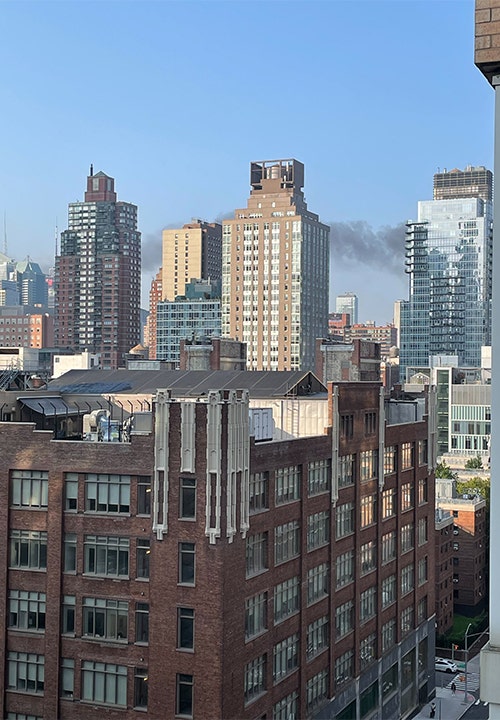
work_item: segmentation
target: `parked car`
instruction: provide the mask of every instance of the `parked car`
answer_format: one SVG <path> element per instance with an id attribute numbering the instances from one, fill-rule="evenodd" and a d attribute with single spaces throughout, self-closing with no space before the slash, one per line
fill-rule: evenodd
<path id="1" fill-rule="evenodd" d="M 456 664 L 452 661 L 447 659 L 441 658 L 435 658 L 435 670 L 448 673 L 458 673 L 458 668 Z"/>

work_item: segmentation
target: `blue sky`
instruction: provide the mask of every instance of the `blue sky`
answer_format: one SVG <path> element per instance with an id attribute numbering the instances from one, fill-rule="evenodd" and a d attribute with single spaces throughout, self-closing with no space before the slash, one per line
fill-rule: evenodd
<path id="1" fill-rule="evenodd" d="M 8 253 L 20 260 L 28 254 L 46 267 L 53 263 L 55 220 L 61 232 L 67 225 L 67 203 L 82 198 L 90 165 L 115 177 L 119 199 L 137 203 L 144 246 L 144 299 L 155 270 L 159 267 L 161 228 L 199 217 L 212 220 L 245 205 L 249 192 L 249 163 L 253 160 L 294 157 L 306 164 L 305 194 L 310 208 L 324 221 L 337 223 L 338 237 L 332 248 L 331 307 L 335 294 L 354 290 L 360 297 L 360 320 L 391 321 L 394 299 L 407 296 L 407 281 L 403 268 L 403 235 L 395 228 L 416 215 L 417 200 L 432 198 L 432 176 L 438 169 L 493 164 L 493 92 L 473 64 L 474 0 L 303 0 L 201 1 L 0 1 L 0 85 L 2 96 L 0 119 L 0 212 L 7 215 Z"/>

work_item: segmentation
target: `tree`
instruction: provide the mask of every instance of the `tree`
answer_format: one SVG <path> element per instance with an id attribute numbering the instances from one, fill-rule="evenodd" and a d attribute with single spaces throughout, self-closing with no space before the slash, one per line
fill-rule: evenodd
<path id="1" fill-rule="evenodd" d="M 465 465 L 465 469 L 483 469 L 482 458 L 478 455 L 477 457 L 471 458 L 466 461 Z"/>
<path id="2" fill-rule="evenodd" d="M 458 477 L 458 473 L 454 472 L 444 461 L 437 463 L 435 471 L 435 477 L 438 479 L 452 479 L 456 480 Z"/>
<path id="3" fill-rule="evenodd" d="M 486 501 L 487 512 L 489 510 L 490 496 L 490 487 L 491 483 L 489 478 L 482 478 L 477 476 L 465 481 L 458 480 L 456 484 L 457 492 L 460 494 L 480 494 Z"/>

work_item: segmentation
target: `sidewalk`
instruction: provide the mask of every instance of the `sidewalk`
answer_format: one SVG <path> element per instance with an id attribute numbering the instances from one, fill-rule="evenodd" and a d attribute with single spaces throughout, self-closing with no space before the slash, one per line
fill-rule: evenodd
<path id="1" fill-rule="evenodd" d="M 436 708 L 435 720 L 458 720 L 475 701 L 476 697 L 472 694 L 477 690 L 476 696 L 478 695 L 479 681 L 479 654 L 468 662 L 468 701 L 464 703 L 464 683 L 458 679 L 464 674 L 460 673 L 456 676 L 452 675 L 446 676 L 446 687 L 436 687 L 436 696 L 434 700 Z M 423 720 L 429 718 L 430 708 L 430 702 L 428 702 L 417 715 L 413 716 L 412 720 Z M 449 687 L 454 680 L 457 686 L 456 694 L 453 697 L 450 687 Z"/>

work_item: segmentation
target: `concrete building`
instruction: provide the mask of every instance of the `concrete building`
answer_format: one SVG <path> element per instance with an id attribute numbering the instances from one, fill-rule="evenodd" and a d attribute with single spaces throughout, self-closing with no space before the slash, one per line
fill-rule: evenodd
<path id="1" fill-rule="evenodd" d="M 351 292 L 346 292 L 346 293 L 336 296 L 335 305 L 335 312 L 339 314 L 348 314 L 350 318 L 350 325 L 358 324 L 359 320 L 358 303 L 358 298 L 356 294 Z"/>
<path id="2" fill-rule="evenodd" d="M 194 278 L 203 278 L 213 283 L 220 281 L 222 269 L 222 226 L 217 223 L 208 223 L 201 220 L 194 220 L 181 228 L 175 229 L 164 229 L 162 235 L 162 254 L 161 285 L 162 300 L 173 301 L 179 296 L 183 296 L 187 293 L 185 286 Z"/>
<path id="3" fill-rule="evenodd" d="M 42 271 L 38 263 L 33 262 L 29 257 L 26 260 L 16 263 L 15 276 L 19 297 L 19 305 L 28 306 L 38 305 L 45 309 L 48 308 L 48 286 L 46 280 L 46 276 Z"/>
<path id="4" fill-rule="evenodd" d="M 493 175 L 491 171 L 482 166 L 473 167 L 469 165 L 463 171 L 456 168 L 449 171 L 445 169 L 441 172 L 434 174 L 433 193 L 433 200 L 439 200 L 459 199 L 468 198 L 481 198 L 486 201 L 493 201 Z"/>
<path id="5" fill-rule="evenodd" d="M 69 204 L 68 229 L 62 232 L 60 253 L 56 258 L 55 281 L 55 342 L 58 347 L 67 347 L 77 352 L 88 351 L 93 354 L 100 353 L 103 368 L 111 369 L 123 366 L 126 353 L 140 341 L 140 313 L 141 256 L 140 235 L 137 229 L 137 207 L 130 203 L 118 201 L 114 186 L 114 179 L 101 172 L 94 174 L 91 165 L 84 201 Z"/>
<path id="6" fill-rule="evenodd" d="M 330 381 L 338 382 L 343 381 L 362 381 L 379 382 L 381 374 L 380 344 L 363 340 L 354 340 L 351 344 L 339 343 L 328 338 L 316 340 L 316 359 L 315 374 L 325 384 Z"/>
<path id="7" fill-rule="evenodd" d="M 100 356 L 91 354 L 86 351 L 80 354 L 62 355 L 55 354 L 53 358 L 53 372 L 52 377 L 56 378 L 73 369 L 89 369 L 100 366 L 99 357 Z"/>
<path id="8" fill-rule="evenodd" d="M 407 222 L 406 257 L 406 271 L 409 276 L 409 300 L 401 303 L 401 324 L 400 355 L 402 372 L 409 366 L 426 366 L 429 356 L 442 354 L 457 355 L 461 366 L 472 367 L 480 365 L 480 347 L 490 344 L 491 330 L 492 245 L 492 228 L 491 173 L 480 168 L 480 176 L 488 179 L 486 189 L 481 179 L 475 177 L 475 171 L 466 169 L 462 175 L 456 169 L 446 177 L 441 174 L 435 178 L 435 193 L 446 198 L 418 202 L 418 220 Z"/>
<path id="9" fill-rule="evenodd" d="M 251 193 L 246 208 L 236 209 L 234 220 L 225 220 L 223 226 L 222 321 L 222 335 L 247 343 L 247 368 L 257 370 L 313 369 L 314 365 L 315 340 L 327 333 L 329 281 L 329 227 L 320 222 L 318 215 L 309 211 L 303 193 L 304 165 L 296 159 L 251 162 Z"/>
<path id="10" fill-rule="evenodd" d="M 276 442 L 249 429 L 249 390 L 212 390 L 202 399 L 186 376 L 191 399 L 181 398 L 178 391 L 156 390 L 152 412 L 139 412 L 131 399 L 134 421 L 120 419 L 115 373 L 88 371 L 102 381 L 84 420 L 86 441 L 56 439 L 45 425 L 54 419 L 41 413 L 46 402 L 61 423 L 82 420 L 69 394 L 58 404 L 57 393 L 18 400 L 32 411 L 33 422 L 0 423 L 0 531 L 6 551 L 0 558 L 5 600 L 0 605 L 0 638 L 5 651 L 0 657 L 0 692 L 4 712 L 51 718 L 89 720 L 101 712 L 112 718 L 135 718 L 147 711 L 149 717 L 244 718 L 407 717 L 434 692 L 434 486 L 427 420 L 392 424 L 381 399 L 379 383 L 332 385 L 327 399 L 329 422 L 321 434 Z M 290 384 L 274 371 L 268 374 L 267 392 Z M 110 405 L 106 400 L 110 386 L 116 389 Z M 257 391 L 255 373 L 245 373 Z M 214 387 L 213 372 L 205 380 Z"/>
<path id="11" fill-rule="evenodd" d="M 179 370 L 246 370 L 246 344 L 226 338 L 212 337 L 180 340 L 180 351 Z"/>

